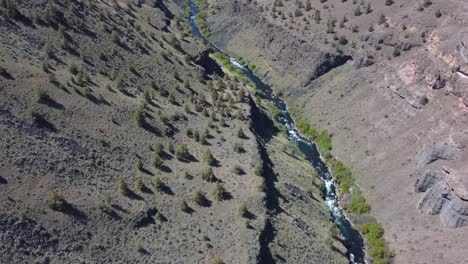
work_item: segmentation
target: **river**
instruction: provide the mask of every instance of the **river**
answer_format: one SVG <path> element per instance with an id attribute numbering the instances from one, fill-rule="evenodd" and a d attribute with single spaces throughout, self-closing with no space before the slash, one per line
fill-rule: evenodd
<path id="1" fill-rule="evenodd" d="M 255 84 L 257 89 L 263 92 L 262 97 L 274 103 L 277 108 L 282 112 L 280 122 L 287 128 L 289 139 L 295 142 L 315 168 L 326 187 L 323 194 L 323 198 L 330 209 L 331 218 L 336 224 L 346 241 L 345 245 L 348 251 L 347 256 L 351 263 L 356 264 L 365 263 L 365 259 L 364 242 L 359 232 L 355 230 L 344 214 L 338 203 L 338 197 L 336 193 L 335 182 L 331 174 L 329 169 L 322 160 L 315 144 L 308 141 L 301 136 L 296 127 L 293 119 L 287 109 L 287 107 L 283 100 L 276 96 L 270 86 L 265 83 L 249 69 L 240 64 L 238 61 L 222 50 L 213 43 L 204 38 L 195 22 L 195 16 L 199 11 L 199 9 L 192 0 L 189 0 L 191 15 L 189 21 L 194 36 L 202 40 L 210 47 L 214 50 L 230 57 L 231 63 L 236 67 L 242 70 L 245 75 Z"/>

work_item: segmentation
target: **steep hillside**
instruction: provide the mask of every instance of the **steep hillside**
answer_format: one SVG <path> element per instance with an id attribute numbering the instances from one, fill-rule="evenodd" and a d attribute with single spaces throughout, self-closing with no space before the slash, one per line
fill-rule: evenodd
<path id="1" fill-rule="evenodd" d="M 467 247 L 468 205 L 466 194 L 468 188 L 466 144 L 468 140 L 467 53 L 468 7 L 464 1 L 317 1 L 231 1 L 205 1 L 204 10 L 207 15 L 204 21 L 211 40 L 231 53 L 236 54 L 275 88 L 278 94 L 283 95 L 298 122 L 304 124 L 311 139 L 319 140 L 324 157 L 329 160 L 340 160 L 351 168 L 355 188 L 359 188 L 371 207 L 370 213 L 349 210 L 350 216 L 358 226 L 373 217 L 384 226 L 384 237 L 395 254 L 395 263 L 463 263 L 467 257 L 463 250 Z M 342 203 L 351 205 L 356 193 L 351 189 L 343 191 Z"/>
<path id="2" fill-rule="evenodd" d="M 186 32 L 187 24 L 182 1 L 131 1 L 1 0 L 0 5 L 0 161 L 0 263 L 264 263 L 284 259 L 319 262 L 326 258 L 334 263 L 346 263 L 346 250 L 331 224 L 328 208 L 322 200 L 319 179 L 310 163 L 301 156 L 296 146 L 289 146 L 284 135 L 272 126 L 254 130 L 253 112 L 271 123 L 267 108 L 257 107 L 249 94 L 250 89 L 242 79 L 217 64 L 204 45 Z M 285 183 L 310 191 L 304 201 L 295 197 Z M 274 251 L 268 248 L 269 236 L 276 234 Z M 271 204 L 282 210 L 272 213 Z M 304 230 L 305 225 L 314 231 Z"/>

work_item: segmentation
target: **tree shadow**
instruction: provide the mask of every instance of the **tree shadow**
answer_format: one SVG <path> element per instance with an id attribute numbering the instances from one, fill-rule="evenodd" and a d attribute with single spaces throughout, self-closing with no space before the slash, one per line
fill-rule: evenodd
<path id="1" fill-rule="evenodd" d="M 41 98 L 38 102 L 44 104 L 48 106 L 59 110 L 63 110 L 64 108 L 64 106 L 53 99 L 49 97 L 45 98 Z"/>
<path id="2" fill-rule="evenodd" d="M 182 211 L 190 215 L 191 215 L 196 211 L 194 209 L 188 206 L 187 207 L 185 210 Z"/>
<path id="3" fill-rule="evenodd" d="M 135 192 L 131 190 L 128 190 L 127 196 L 129 199 L 142 201 L 143 200 L 145 199 L 143 197 L 139 195 Z"/>
<path id="4" fill-rule="evenodd" d="M 342 250 L 340 250 L 333 245 L 331 245 L 331 247 L 332 251 L 336 252 L 345 257 L 347 257 L 347 254 L 342 252 L 340 251 Z"/>
<path id="5" fill-rule="evenodd" d="M 146 122 L 142 125 L 143 128 L 149 132 L 150 132 L 158 136 L 161 136 L 161 134 L 160 130 L 156 127 Z"/>
<path id="6" fill-rule="evenodd" d="M 166 173 L 171 173 L 172 171 L 173 170 L 169 167 L 165 165 L 161 165 L 160 167 L 159 165 L 159 170 L 160 170 Z"/>
<path id="7" fill-rule="evenodd" d="M 154 194 L 154 192 L 149 188 L 145 185 L 143 186 L 142 186 L 141 190 L 143 193 L 150 194 Z"/>
<path id="8" fill-rule="evenodd" d="M 155 221 L 154 216 L 156 215 L 157 211 L 157 209 L 153 207 L 152 207 L 140 212 L 136 217 L 133 224 L 134 228 L 139 228 L 147 226 L 151 224 L 155 224 Z"/>
<path id="9" fill-rule="evenodd" d="M 167 160 L 172 160 L 173 158 L 173 156 L 165 151 L 162 151 L 160 154 L 162 159 Z"/>
<path id="10" fill-rule="evenodd" d="M 229 200 L 233 199 L 233 197 L 231 193 L 226 191 L 225 191 L 222 196 L 222 200 Z"/>
<path id="11" fill-rule="evenodd" d="M 250 211 L 246 211 L 242 216 L 247 219 L 250 220 L 255 220 L 257 217 L 252 213 Z"/>
<path id="12" fill-rule="evenodd" d="M 112 219 L 117 220 L 121 220 L 122 218 L 116 211 L 111 208 L 109 210 L 103 211 L 106 215 L 107 215 Z"/>
<path id="13" fill-rule="evenodd" d="M 212 205 L 212 201 L 211 201 L 205 197 L 202 198 L 204 199 L 200 199 L 202 200 L 195 202 L 199 205 L 203 207 L 211 207 Z"/>
<path id="14" fill-rule="evenodd" d="M 121 93 L 127 96 L 132 98 L 136 98 L 136 96 L 124 89 L 120 90 Z"/>
<path id="15" fill-rule="evenodd" d="M 166 186 L 159 187 L 158 190 L 166 194 L 171 195 L 175 195 L 171 188 L 169 186 L 165 185 Z"/>
<path id="16" fill-rule="evenodd" d="M 148 175 L 154 176 L 154 174 L 152 172 L 145 168 L 141 168 L 140 171 Z"/>
<path id="17" fill-rule="evenodd" d="M 72 217 L 81 223 L 86 225 L 87 223 L 88 218 L 86 214 L 72 205 L 67 203 L 63 211 L 62 212 Z"/>
<path id="18" fill-rule="evenodd" d="M 217 168 L 221 167 L 221 165 L 220 161 L 214 158 L 213 157 L 213 161 L 208 165 L 214 166 L 212 167 L 217 167 Z"/>
<path id="19" fill-rule="evenodd" d="M 46 129 L 52 132 L 57 132 L 57 130 L 54 125 L 45 119 L 41 114 L 37 113 L 33 113 L 33 121 L 34 123 L 37 127 L 42 129 Z"/>
<path id="20" fill-rule="evenodd" d="M 198 161 L 192 154 L 189 154 L 179 157 L 178 158 L 179 161 L 187 163 L 194 162 L 198 162 Z"/>
<path id="21" fill-rule="evenodd" d="M 8 182 L 4 177 L 0 176 L 0 184 L 8 184 Z"/>
<path id="22" fill-rule="evenodd" d="M 129 211 L 121 206 L 117 204 L 112 204 L 111 207 L 117 210 L 127 214 L 129 213 Z"/>
<path id="23" fill-rule="evenodd" d="M 15 78 L 8 72 L 4 69 L 0 69 L 0 76 L 2 76 L 7 79 L 10 80 L 15 80 Z"/>

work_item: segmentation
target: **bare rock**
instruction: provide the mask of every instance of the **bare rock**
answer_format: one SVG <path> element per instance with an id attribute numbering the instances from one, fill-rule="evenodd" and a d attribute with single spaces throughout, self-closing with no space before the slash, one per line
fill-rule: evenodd
<path id="1" fill-rule="evenodd" d="M 415 188 L 416 192 L 425 192 L 425 193 L 418 206 L 419 212 L 434 215 L 440 215 L 441 223 L 445 226 L 451 228 L 456 228 L 468 225 L 468 200 L 464 199 L 462 195 L 465 192 L 457 193 L 461 186 L 450 186 L 453 181 L 452 177 L 447 171 L 443 170 L 443 171 L 427 171 L 424 176 L 416 181 Z"/>
<path id="2" fill-rule="evenodd" d="M 458 154 L 458 149 L 448 142 L 449 140 L 443 142 L 439 142 L 429 145 L 424 146 L 422 150 L 417 154 L 416 159 L 416 164 L 419 169 L 424 166 L 434 162 L 438 160 L 453 160 L 457 158 Z"/>
<path id="3" fill-rule="evenodd" d="M 442 173 L 438 171 L 427 171 L 424 176 L 420 179 L 417 179 L 416 183 L 415 184 L 415 191 L 418 192 L 425 192 L 433 186 L 437 182 L 438 182 L 443 175 L 441 175 Z"/>

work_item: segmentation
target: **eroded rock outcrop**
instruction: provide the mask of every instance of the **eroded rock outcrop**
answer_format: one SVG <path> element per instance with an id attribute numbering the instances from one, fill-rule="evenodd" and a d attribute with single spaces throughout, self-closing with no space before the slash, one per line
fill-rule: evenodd
<path id="1" fill-rule="evenodd" d="M 422 150 L 418 152 L 416 159 L 416 164 L 419 169 L 424 166 L 434 162 L 438 160 L 452 160 L 456 158 L 458 154 L 459 149 L 450 142 L 444 141 L 446 142 L 439 142 L 429 145 L 424 146 Z"/>
<path id="2" fill-rule="evenodd" d="M 418 206 L 419 212 L 435 215 L 440 215 L 440 217 L 442 224 L 450 228 L 456 228 L 468 225 L 468 198 L 466 190 L 462 186 L 458 186 L 454 179 L 458 178 L 452 175 L 448 170 L 441 170 L 439 171 L 427 171 L 421 178 L 416 181 L 415 188 L 415 192 L 423 192 L 425 193 Z"/>

